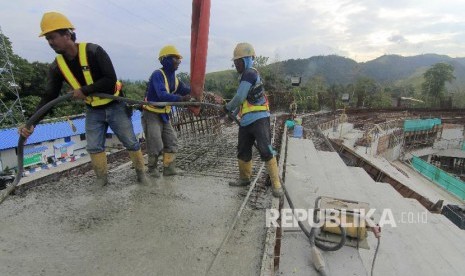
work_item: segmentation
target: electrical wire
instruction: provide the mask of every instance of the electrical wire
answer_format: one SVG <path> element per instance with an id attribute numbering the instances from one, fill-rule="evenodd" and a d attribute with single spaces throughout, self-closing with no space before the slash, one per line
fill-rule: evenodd
<path id="1" fill-rule="evenodd" d="M 377 244 L 375 252 L 372 263 L 371 272 L 371 276 L 375 275 L 374 274 L 374 271 L 375 263 L 379 249 L 380 245 L 381 238 L 379 237 L 378 236 L 377 241 L 378 239 Z"/>

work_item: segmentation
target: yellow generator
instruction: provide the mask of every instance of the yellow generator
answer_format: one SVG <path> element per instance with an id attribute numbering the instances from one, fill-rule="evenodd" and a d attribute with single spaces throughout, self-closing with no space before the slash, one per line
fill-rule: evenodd
<path id="1" fill-rule="evenodd" d="M 368 246 L 366 241 L 367 233 L 367 225 L 365 216 L 369 210 L 369 204 L 367 203 L 329 197 L 321 197 L 317 200 L 315 208 L 319 213 L 319 220 L 322 221 L 321 229 L 322 231 L 319 236 L 321 238 L 328 241 L 335 241 L 339 239 L 334 234 L 339 235 L 341 234 L 340 223 L 345 230 L 346 236 L 352 238 L 353 242 L 346 243 L 349 245 L 359 247 L 364 247 Z"/>

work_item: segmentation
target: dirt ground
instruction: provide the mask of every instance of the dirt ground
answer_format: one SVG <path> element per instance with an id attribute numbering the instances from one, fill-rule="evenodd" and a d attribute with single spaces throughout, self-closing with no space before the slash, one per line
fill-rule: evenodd
<path id="1" fill-rule="evenodd" d="M 93 171 L 80 176 L 63 178 L 57 182 L 44 184 L 28 190 L 22 196 L 11 196 L 0 205 L 0 275 L 205 275 L 247 192 L 247 188 L 228 187 L 227 181 L 231 179 L 208 176 L 179 176 L 159 178 L 151 186 L 141 186 L 135 183 L 135 172 L 127 166 L 112 173 L 109 185 L 99 190 L 92 186 Z M 265 236 L 265 209 L 269 202 L 262 202 L 263 209 L 252 205 L 247 205 L 229 240 L 222 249 L 208 275 L 259 275 Z M 267 189 L 266 196 L 271 199 L 271 193 Z"/>

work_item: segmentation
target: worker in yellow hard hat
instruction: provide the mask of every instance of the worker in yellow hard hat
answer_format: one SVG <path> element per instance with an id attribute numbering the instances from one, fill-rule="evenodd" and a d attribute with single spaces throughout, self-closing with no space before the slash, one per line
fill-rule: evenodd
<path id="1" fill-rule="evenodd" d="M 143 184 L 149 184 L 149 180 L 145 174 L 143 157 L 140 146 L 133 129 L 130 110 L 125 103 L 113 100 L 93 96 L 94 93 L 103 93 L 122 97 L 121 84 L 117 79 L 115 71 L 110 58 L 101 46 L 91 43 L 76 43 L 76 34 L 73 26 L 66 16 L 58 12 L 47 12 L 42 16 L 40 37 L 44 36 L 50 46 L 58 55 L 50 66 L 46 88 L 42 99 L 37 107 L 36 111 L 46 104 L 59 96 L 64 80 L 73 88 L 70 92 L 75 100 L 83 100 L 86 105 L 86 121 L 85 125 L 87 146 L 86 148 L 90 155 L 93 168 L 97 177 L 96 182 L 97 186 L 105 186 L 108 182 L 107 158 L 105 151 L 105 143 L 108 127 L 110 127 L 128 151 L 135 168 L 138 181 Z M 26 138 L 33 133 L 34 127 L 30 129 L 21 128 L 20 133 Z"/>
<path id="2" fill-rule="evenodd" d="M 268 100 L 265 94 L 264 86 L 259 73 L 253 66 L 255 55 L 255 51 L 253 47 L 250 43 L 238 43 L 233 52 L 233 59 L 236 70 L 240 75 L 240 79 L 236 94 L 231 101 L 224 106 L 225 112 L 231 112 L 240 116 L 240 122 L 238 144 L 238 153 L 239 177 L 238 181 L 230 182 L 230 186 L 245 186 L 250 184 L 252 173 L 252 149 L 255 142 L 260 155 L 261 159 L 266 162 L 267 169 L 272 183 L 272 194 L 276 197 L 282 197 L 283 191 L 279 178 L 277 162 L 271 142 L 270 119 L 270 112 Z"/>
<path id="3" fill-rule="evenodd" d="M 183 173 L 176 168 L 175 155 L 178 148 L 178 142 L 176 133 L 171 124 L 169 115 L 172 109 L 171 106 L 158 107 L 147 105 L 143 107 L 142 123 L 146 139 L 147 152 L 148 156 L 148 170 L 150 175 L 154 177 L 159 177 L 158 158 L 163 153 L 163 176 L 170 176 Z M 181 62 L 182 56 L 174 45 L 166 45 L 159 50 L 158 59 L 162 66 L 162 68 L 154 70 L 147 84 L 147 88 L 145 97 L 145 101 L 156 102 L 172 102 L 189 101 L 191 88 L 178 79 L 175 73 Z"/>

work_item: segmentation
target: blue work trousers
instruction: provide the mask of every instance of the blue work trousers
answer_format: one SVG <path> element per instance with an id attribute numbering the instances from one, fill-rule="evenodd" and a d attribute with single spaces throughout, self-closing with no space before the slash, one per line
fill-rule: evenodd
<path id="1" fill-rule="evenodd" d="M 132 122 L 130 117 L 130 113 L 127 106 L 123 102 L 114 101 L 104 107 L 99 107 L 95 108 L 87 106 L 85 125 L 87 144 L 86 150 L 91 154 L 98 153 L 105 151 L 105 143 L 108 127 L 110 127 L 126 149 L 130 151 L 136 151 L 140 149 L 140 144 L 135 135 Z"/>

